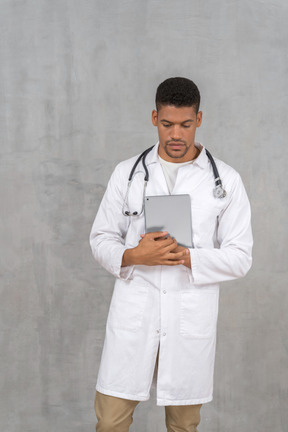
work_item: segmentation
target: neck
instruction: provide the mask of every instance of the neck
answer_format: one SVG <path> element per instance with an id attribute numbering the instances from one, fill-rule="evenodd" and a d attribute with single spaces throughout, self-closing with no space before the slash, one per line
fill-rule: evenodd
<path id="1" fill-rule="evenodd" d="M 191 160 L 193 160 L 197 158 L 199 156 L 200 152 L 199 148 L 195 146 L 195 151 L 194 155 Z"/>

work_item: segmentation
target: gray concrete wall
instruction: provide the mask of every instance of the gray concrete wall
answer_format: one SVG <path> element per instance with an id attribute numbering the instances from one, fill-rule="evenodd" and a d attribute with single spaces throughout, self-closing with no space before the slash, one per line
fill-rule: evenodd
<path id="1" fill-rule="evenodd" d="M 139 152 L 156 142 L 157 136 L 150 120 L 156 86 L 166 77 L 180 75 L 190 77 L 198 84 L 202 94 L 204 118 L 198 137 L 214 154 L 240 171 L 252 203 L 255 244 L 253 270 L 241 281 L 223 284 L 221 291 L 214 401 L 203 408 L 201 432 L 287 431 L 288 378 L 287 249 L 287 120 L 288 72 L 287 39 L 288 3 L 284 0 L 199 1 L 145 0 L 110 1 L 98 0 L 0 0 L 0 60 L 0 117 L 1 281 L 1 379 L 0 428 L 1 432 L 36 431 L 94 431 L 94 391 L 113 279 L 93 261 L 88 242 L 89 232 L 108 179 L 116 163 Z M 150 399 L 137 408 L 132 432 L 165 432 L 163 409 L 155 406 L 155 392 Z"/>

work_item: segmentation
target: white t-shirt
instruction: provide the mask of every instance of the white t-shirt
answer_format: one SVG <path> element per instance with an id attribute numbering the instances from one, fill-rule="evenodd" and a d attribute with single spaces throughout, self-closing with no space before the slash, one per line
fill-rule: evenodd
<path id="1" fill-rule="evenodd" d="M 179 163 L 169 162 L 163 159 L 158 155 L 161 166 L 165 177 L 170 195 L 174 187 L 176 181 L 178 170 L 181 167 L 185 165 L 192 164 L 193 160 L 187 162 Z"/>

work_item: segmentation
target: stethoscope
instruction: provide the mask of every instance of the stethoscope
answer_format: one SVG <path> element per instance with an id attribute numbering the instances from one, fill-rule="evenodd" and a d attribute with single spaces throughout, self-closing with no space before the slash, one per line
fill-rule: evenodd
<path id="1" fill-rule="evenodd" d="M 125 196 L 122 209 L 123 216 L 139 216 L 143 213 L 144 209 L 145 194 L 148 181 L 149 181 L 149 174 L 147 166 L 145 161 L 148 153 L 153 149 L 154 145 L 142 152 L 140 156 L 138 157 L 131 170 L 128 180 L 127 190 Z M 137 167 L 141 160 L 145 173 L 143 191 L 142 207 L 140 213 L 136 211 L 130 213 L 128 199 L 129 195 L 129 191 L 131 186 L 134 173 Z M 213 170 L 215 184 L 215 188 L 213 190 L 213 194 L 215 198 L 223 198 L 226 196 L 226 192 L 223 187 L 215 161 L 210 152 L 206 149 L 205 149 L 208 157 L 211 163 Z"/>

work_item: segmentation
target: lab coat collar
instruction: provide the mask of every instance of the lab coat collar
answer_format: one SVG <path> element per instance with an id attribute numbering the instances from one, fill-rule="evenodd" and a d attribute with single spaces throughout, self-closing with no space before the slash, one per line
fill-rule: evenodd
<path id="1" fill-rule="evenodd" d="M 195 146 L 200 150 L 200 154 L 199 155 L 193 162 L 194 165 L 198 165 L 200 168 L 205 169 L 208 163 L 208 157 L 205 151 L 205 147 L 199 142 L 195 142 Z M 147 166 L 148 166 L 154 163 L 159 163 L 158 151 L 159 145 L 159 140 L 154 147 L 147 155 L 146 162 Z"/>

